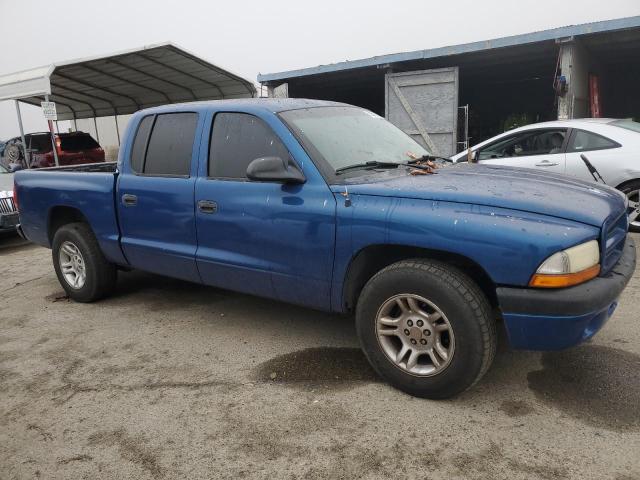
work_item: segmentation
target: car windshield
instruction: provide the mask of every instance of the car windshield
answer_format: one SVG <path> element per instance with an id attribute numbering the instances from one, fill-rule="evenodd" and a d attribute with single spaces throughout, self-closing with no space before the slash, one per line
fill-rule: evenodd
<path id="1" fill-rule="evenodd" d="M 612 122 L 611 123 L 611 124 L 622 128 L 640 133 L 640 123 L 634 121 L 630 119 L 627 119 L 623 120 L 619 120 Z"/>
<path id="2" fill-rule="evenodd" d="M 372 164 L 376 162 L 404 163 L 429 154 L 427 150 L 402 131 L 381 117 L 369 111 L 356 107 L 319 107 L 281 112 L 280 115 L 304 144 L 312 150 L 311 155 L 318 154 L 330 165 L 334 172 L 351 166 Z"/>

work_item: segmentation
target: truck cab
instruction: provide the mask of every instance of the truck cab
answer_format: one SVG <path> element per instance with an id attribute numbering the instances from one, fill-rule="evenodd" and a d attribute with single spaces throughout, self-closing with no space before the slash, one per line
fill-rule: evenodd
<path id="1" fill-rule="evenodd" d="M 114 291 L 118 269 L 135 269 L 343 314 L 355 314 L 358 337 L 370 363 L 389 383 L 412 394 L 432 398 L 450 397 L 474 385 L 490 366 L 496 347 L 498 322 L 505 324 L 512 347 L 543 350 L 566 348 L 592 337 L 612 314 L 635 266 L 635 247 L 628 236 L 624 197 L 612 189 L 530 170 L 476 165 L 434 165 L 433 155 L 394 126 L 369 111 L 339 103 L 298 99 L 254 99 L 163 106 L 137 112 L 130 120 L 116 164 L 88 165 L 17 173 L 15 193 L 20 213 L 20 229 L 28 239 L 52 249 L 54 268 L 63 287 L 76 301 L 95 301 Z"/>

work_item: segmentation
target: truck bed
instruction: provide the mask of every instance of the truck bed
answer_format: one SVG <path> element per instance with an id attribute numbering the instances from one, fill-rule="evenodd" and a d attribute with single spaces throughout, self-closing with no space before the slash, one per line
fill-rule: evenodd
<path id="1" fill-rule="evenodd" d="M 109 162 L 26 170 L 21 170 L 15 173 L 15 182 L 17 186 L 18 207 L 21 227 L 30 240 L 45 247 L 50 247 L 52 239 L 51 230 L 51 218 L 62 210 L 73 218 L 83 218 L 91 225 L 102 250 L 109 260 L 118 264 L 126 263 L 119 245 L 120 237 L 115 200 L 115 187 L 118 175 L 116 162 Z"/>

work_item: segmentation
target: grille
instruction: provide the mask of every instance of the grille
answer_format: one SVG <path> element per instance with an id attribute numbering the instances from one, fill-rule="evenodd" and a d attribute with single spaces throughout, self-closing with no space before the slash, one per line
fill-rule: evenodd
<path id="1" fill-rule="evenodd" d="M 602 232 L 601 246 L 602 272 L 607 273 L 615 266 L 622 254 L 628 229 L 628 221 L 626 211 L 624 211 L 617 217 L 613 217 L 605 222 Z"/>
<path id="2" fill-rule="evenodd" d="M 14 203 L 12 198 L 0 198 L 0 213 L 11 213 L 16 212 L 15 204 Z"/>

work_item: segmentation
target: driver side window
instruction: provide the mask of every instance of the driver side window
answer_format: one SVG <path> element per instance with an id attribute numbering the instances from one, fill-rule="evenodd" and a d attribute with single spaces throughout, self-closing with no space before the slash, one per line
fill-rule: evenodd
<path id="1" fill-rule="evenodd" d="M 522 132 L 497 141 L 486 146 L 479 151 L 478 156 L 478 160 L 486 160 L 516 157 L 555 154 L 563 153 L 566 134 L 566 129 L 546 129 Z"/>
<path id="2" fill-rule="evenodd" d="M 258 118 L 246 113 L 224 112 L 215 114 L 210 141 L 208 176 L 212 178 L 242 180 L 246 179 L 246 171 L 249 164 L 254 160 L 261 157 L 279 157 L 283 159 L 289 159 L 288 150 L 268 125 Z"/>

